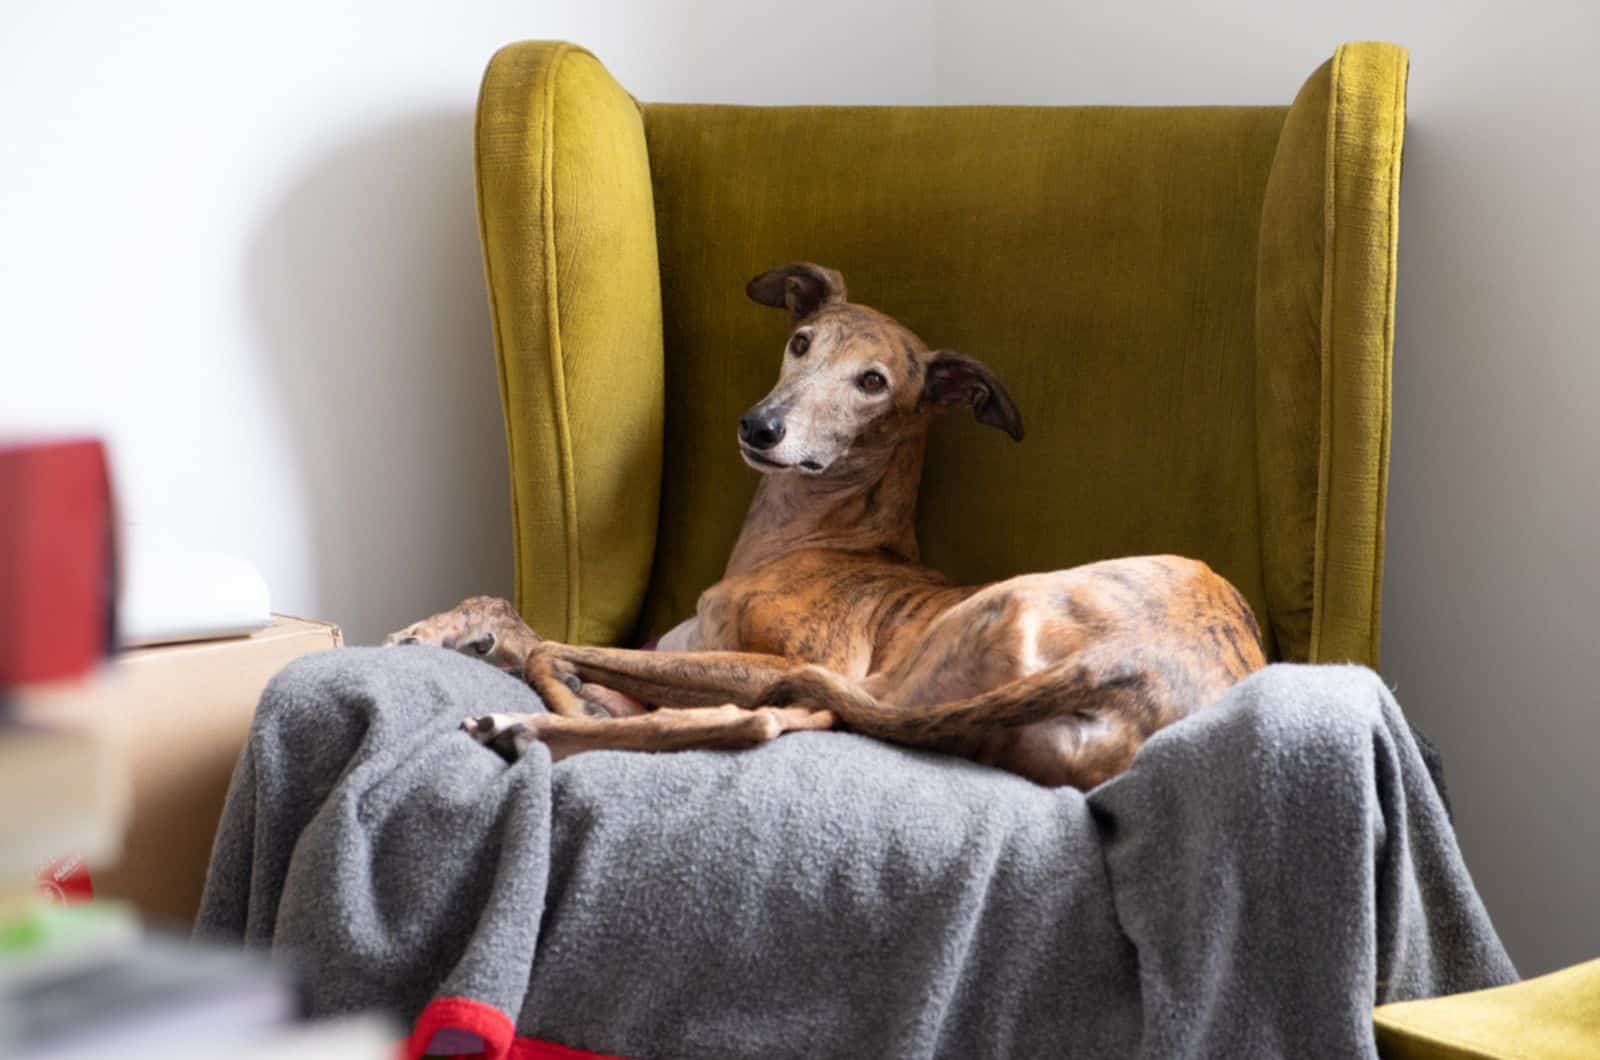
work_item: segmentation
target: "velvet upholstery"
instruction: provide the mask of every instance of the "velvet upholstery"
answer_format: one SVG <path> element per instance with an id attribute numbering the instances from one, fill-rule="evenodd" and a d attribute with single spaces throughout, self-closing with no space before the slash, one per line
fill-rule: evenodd
<path id="1" fill-rule="evenodd" d="M 757 478 L 736 456 L 734 421 L 772 385 L 781 353 L 786 317 L 745 299 L 744 282 L 777 263 L 808 258 L 842 270 L 854 298 L 896 315 L 930 342 L 981 357 L 1007 382 L 1028 427 L 1022 444 L 955 414 L 935 425 L 925 473 L 919 529 L 924 559 L 964 582 L 1164 550 L 1200 556 L 1238 585 L 1257 610 L 1276 658 L 1376 662 L 1392 328 L 1394 236 L 1406 53 L 1390 44 L 1345 44 L 1289 107 L 766 107 L 636 104 L 589 53 L 568 44 L 522 43 L 498 52 L 484 77 L 478 128 L 479 203 L 508 430 L 515 504 L 519 608 L 541 633 L 584 643 L 626 643 L 690 616 L 699 592 L 718 578 Z"/>
<path id="2" fill-rule="evenodd" d="M 1384 1060 L 1589 1060 L 1600 1055 L 1600 959 L 1518 983 L 1436 999 L 1392 1003 L 1378 1008 L 1375 1015 L 1376 1038 Z"/>
<path id="3" fill-rule="evenodd" d="M 1308 79 L 1287 115 L 1269 177 L 1261 226 L 1256 313 L 1258 458 L 1261 488 L 1263 564 L 1268 610 L 1280 653 L 1286 658 L 1377 663 L 1378 649 L 1399 185 L 1408 56 L 1399 48 L 1346 45 Z"/>
<path id="4" fill-rule="evenodd" d="M 479 216 L 509 445 L 519 608 L 536 630 L 565 641 L 589 643 L 623 641 L 636 624 L 654 556 L 663 408 L 662 311 L 648 161 L 640 115 L 633 101 L 590 54 L 566 44 L 527 44 L 501 50 L 486 75 L 476 132 Z"/>

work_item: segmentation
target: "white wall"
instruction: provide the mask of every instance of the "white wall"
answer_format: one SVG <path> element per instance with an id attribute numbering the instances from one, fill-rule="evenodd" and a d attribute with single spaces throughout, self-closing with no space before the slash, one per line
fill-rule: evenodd
<path id="1" fill-rule="evenodd" d="M 772 102 L 931 99 L 932 24 L 919 0 L 890 0 L 863 14 L 841 0 L 813 0 L 800 18 L 788 4 L 601 2 L 435 4 L 422 0 L 346 5 L 300 0 L 255 4 L 5 0 L 0 13 L 0 432 L 88 429 L 110 438 L 124 512 L 138 533 L 243 554 L 261 566 L 280 610 L 334 619 L 359 643 L 474 592 L 511 593 L 508 485 L 471 184 L 472 114 L 482 68 L 496 47 L 519 38 L 563 38 L 587 43 L 642 98 Z M 854 30 L 843 37 L 830 28 L 849 16 Z"/>
<path id="2" fill-rule="evenodd" d="M 256 559 L 283 609 L 338 619 L 359 642 L 472 591 L 510 592 L 505 468 L 472 208 L 469 121 L 482 64 L 498 44 L 525 37 L 586 42 L 642 98 L 758 102 L 1284 103 L 1339 40 L 1377 37 L 1413 48 L 1403 212 L 1384 667 L 1409 712 L 1444 748 L 1466 852 L 1493 914 L 1525 973 L 1600 954 L 1600 712 L 1588 674 L 1600 571 L 1589 550 L 1600 505 L 1600 367 L 1587 308 L 1600 232 L 1592 191 L 1600 185 L 1600 87 L 1592 68 L 1600 16 L 1582 2 L 1292 5 L 1271 2 L 1074 4 L 888 0 L 657 4 L 642 0 L 334 5 L 298 0 L 258 6 L 14 0 L 0 7 L 0 368 L 0 426 L 90 427 L 113 440 L 124 506 L 138 524 Z"/>

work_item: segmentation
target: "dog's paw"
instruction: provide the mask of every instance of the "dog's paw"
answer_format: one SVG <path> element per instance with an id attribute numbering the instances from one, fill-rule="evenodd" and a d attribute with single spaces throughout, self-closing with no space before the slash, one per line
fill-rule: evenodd
<path id="1" fill-rule="evenodd" d="M 538 738 L 532 726 L 528 724 L 526 715 L 506 714 L 485 714 L 466 717 L 459 726 L 477 742 L 494 751 L 508 762 L 516 762 Z"/>
<path id="2" fill-rule="evenodd" d="M 498 598 L 474 597 L 463 601 L 454 608 L 423 619 L 388 635 L 383 642 L 385 646 L 421 644 L 444 648 L 483 660 L 504 670 L 521 672 L 530 651 L 541 642 L 539 636 L 525 624 L 510 602 Z"/>

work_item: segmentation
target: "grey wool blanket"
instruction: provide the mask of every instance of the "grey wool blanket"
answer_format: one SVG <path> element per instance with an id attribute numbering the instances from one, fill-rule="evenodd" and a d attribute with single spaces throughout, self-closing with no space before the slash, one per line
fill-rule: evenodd
<path id="1" fill-rule="evenodd" d="M 1088 793 L 1047 789 L 973 763 L 836 733 L 791 734 L 749 752 L 585 753 L 554 766 L 541 746 L 511 766 L 456 729 L 466 714 L 542 709 L 522 683 L 457 654 L 418 647 L 344 650 L 309 656 L 287 667 L 267 689 L 234 775 L 213 854 L 197 934 L 291 952 L 306 974 L 310 1007 L 321 1014 L 382 1006 L 416 1023 L 409 1054 L 483 1051 L 488 1057 L 545 1055 L 528 1038 L 624 1057 L 1374 1057 L 1373 1004 L 1505 984 L 1516 976 L 1469 878 L 1439 795 L 1399 708 L 1379 678 L 1366 668 L 1276 665 L 1245 680 L 1219 704 L 1154 736 L 1127 773 Z"/>

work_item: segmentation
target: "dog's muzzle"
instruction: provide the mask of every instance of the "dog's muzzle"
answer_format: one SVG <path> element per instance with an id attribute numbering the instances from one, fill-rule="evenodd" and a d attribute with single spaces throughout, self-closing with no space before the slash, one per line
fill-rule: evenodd
<path id="1" fill-rule="evenodd" d="M 738 432 L 740 441 L 752 449 L 759 451 L 770 450 L 782 441 L 786 432 L 783 418 L 772 411 L 764 410 L 757 406 L 741 417 L 738 423 Z"/>

